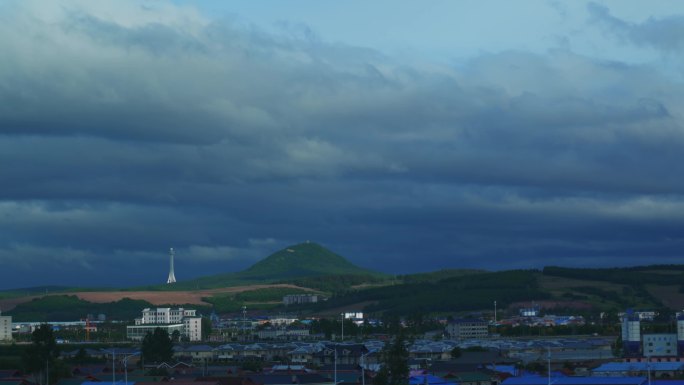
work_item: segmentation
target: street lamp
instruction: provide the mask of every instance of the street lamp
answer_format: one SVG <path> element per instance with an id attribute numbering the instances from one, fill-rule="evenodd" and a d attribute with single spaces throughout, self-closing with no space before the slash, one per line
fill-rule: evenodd
<path id="1" fill-rule="evenodd" d="M 373 353 L 377 352 L 377 349 L 371 349 L 371 350 L 364 354 L 359 358 L 361 358 L 362 378 L 362 385 L 365 385 L 365 357 Z"/>
<path id="2" fill-rule="evenodd" d="M 124 368 L 125 372 L 124 375 L 125 381 L 125 385 L 128 385 L 127 376 L 127 362 L 129 358 L 133 356 L 139 355 L 142 353 L 140 352 L 136 352 L 125 356 L 123 361 L 124 363 Z"/>
<path id="3" fill-rule="evenodd" d="M 103 350 L 104 352 L 109 353 L 112 355 L 112 385 L 114 385 L 115 381 L 115 348 L 112 348 L 112 350 Z"/>

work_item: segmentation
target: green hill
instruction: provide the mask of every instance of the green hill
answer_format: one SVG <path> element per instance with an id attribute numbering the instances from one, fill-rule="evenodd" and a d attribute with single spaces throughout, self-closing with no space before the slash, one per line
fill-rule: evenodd
<path id="1" fill-rule="evenodd" d="M 356 284 L 375 279 L 384 275 L 354 265 L 343 257 L 316 243 L 308 242 L 287 247 L 274 253 L 245 270 L 241 272 L 220 274 L 179 282 L 174 285 L 163 285 L 144 288 L 146 289 L 169 290 L 179 290 L 200 289 L 266 283 L 290 282 L 296 279 L 315 277 L 346 276 L 363 277 L 353 281 Z"/>
<path id="2" fill-rule="evenodd" d="M 356 266 L 342 257 L 316 243 L 307 242 L 291 246 L 277 252 L 258 262 L 248 269 L 238 274 L 242 279 L 272 280 L 324 275 L 372 274 L 372 272 Z"/>

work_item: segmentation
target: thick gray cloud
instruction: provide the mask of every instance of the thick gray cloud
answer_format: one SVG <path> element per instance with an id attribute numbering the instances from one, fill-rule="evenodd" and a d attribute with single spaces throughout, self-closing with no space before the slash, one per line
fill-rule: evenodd
<path id="1" fill-rule="evenodd" d="M 0 175 L 0 288 L 44 283 L 125 285 L 164 281 L 167 247 L 177 247 L 178 279 L 240 269 L 287 244 L 309 240 L 320 242 L 362 266 L 395 273 L 451 267 L 528 268 L 546 265 L 619 265 L 678 261 L 684 234 L 684 184 L 677 166 L 684 161 L 681 100 L 684 87 L 656 67 L 598 60 L 566 50 L 537 54 L 516 50 L 482 54 L 458 65 L 401 62 L 373 49 L 327 42 L 307 29 L 286 25 L 281 35 L 226 19 L 209 19 L 192 9 L 157 3 L 49 3 L 17 2 L 2 6 L 0 29 Z M 611 17 L 607 9 L 592 5 L 593 16 Z"/>
<path id="2" fill-rule="evenodd" d="M 651 47 L 671 53 L 679 53 L 684 47 L 684 15 L 675 15 L 667 17 L 657 18 L 651 17 L 640 23 L 628 22 L 612 15 L 608 7 L 593 2 L 588 4 L 588 9 L 595 19 L 606 27 L 609 31 L 625 41 L 638 45 Z"/>

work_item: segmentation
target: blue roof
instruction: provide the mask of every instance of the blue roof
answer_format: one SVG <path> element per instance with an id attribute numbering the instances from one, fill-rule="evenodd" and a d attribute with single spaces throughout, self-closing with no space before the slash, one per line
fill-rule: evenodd
<path id="1" fill-rule="evenodd" d="M 593 370 L 595 372 L 624 372 L 645 371 L 649 370 L 649 366 L 651 371 L 679 371 L 684 369 L 684 363 L 678 362 L 651 362 L 650 364 L 646 362 L 609 362 L 601 365 Z"/>
<path id="2" fill-rule="evenodd" d="M 648 380 L 644 377 L 555 377 L 551 381 L 552 385 L 644 385 Z M 502 382 L 502 385 L 548 385 L 548 377 L 510 377 Z"/>
<path id="3" fill-rule="evenodd" d="M 513 365 L 493 365 L 495 366 L 489 365 L 487 365 L 484 367 L 491 370 L 492 369 L 497 372 L 502 373 L 507 373 L 512 375 L 516 375 L 518 371 L 516 367 Z"/>
<path id="4" fill-rule="evenodd" d="M 424 384 L 433 385 L 455 385 L 455 382 L 450 382 L 440 377 L 435 376 L 431 375 L 417 375 L 409 377 L 409 385 L 420 385 Z"/>

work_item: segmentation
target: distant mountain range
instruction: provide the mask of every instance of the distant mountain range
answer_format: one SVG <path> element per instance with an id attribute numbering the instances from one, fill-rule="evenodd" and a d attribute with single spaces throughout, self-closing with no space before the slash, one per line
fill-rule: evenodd
<path id="1" fill-rule="evenodd" d="M 208 305 L 228 313 L 246 304 L 253 308 L 275 308 L 284 294 L 315 291 L 331 298 L 317 304 L 303 307 L 298 310 L 333 314 L 343 308 L 354 308 L 372 313 L 417 314 L 479 311 L 488 312 L 496 300 L 500 309 L 512 310 L 534 303 L 546 309 L 563 313 L 582 311 L 586 314 L 594 314 L 601 311 L 617 312 L 629 308 L 660 310 L 663 315 L 684 308 L 684 265 L 666 265 L 592 269 L 559 267 L 491 272 L 479 270 L 449 269 L 432 272 L 397 276 L 383 274 L 356 266 L 341 256 L 316 243 L 308 242 L 287 247 L 272 254 L 242 272 L 219 274 L 181 282 L 171 285 L 160 285 L 119 290 L 120 300 L 133 291 L 172 291 L 202 293 L 202 300 Z M 42 287 L 0 293 L 0 299 L 30 294 L 40 296 L 47 289 L 51 294 L 60 291 L 66 294 L 74 292 L 75 288 Z M 36 301 L 30 309 L 18 309 L 28 314 L 43 305 Z M 179 303 L 170 300 L 172 293 L 168 293 L 169 303 Z M 72 306 L 86 306 L 80 302 Z M 60 302 L 58 309 L 64 308 Z"/>

